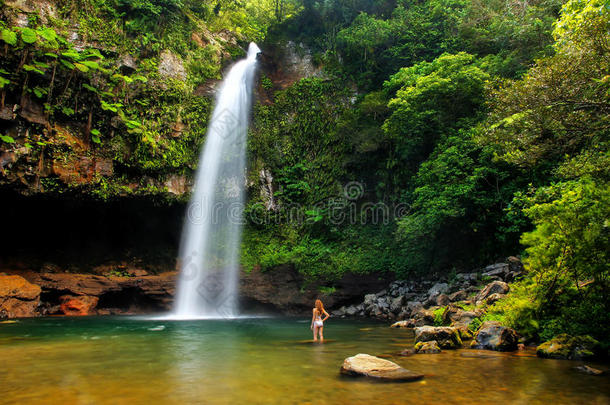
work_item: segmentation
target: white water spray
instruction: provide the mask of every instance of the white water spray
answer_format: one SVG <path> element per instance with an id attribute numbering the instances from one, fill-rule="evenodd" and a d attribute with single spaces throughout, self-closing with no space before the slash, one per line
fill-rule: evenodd
<path id="1" fill-rule="evenodd" d="M 194 190 L 187 210 L 180 248 L 179 263 L 180 274 L 177 286 L 176 299 L 172 318 L 229 318 L 237 316 L 237 306 L 239 267 L 239 253 L 243 215 L 245 176 L 245 149 L 251 102 L 253 81 L 257 54 L 261 52 L 255 43 L 250 43 L 246 59 L 240 61 L 233 66 L 224 80 L 218 94 L 207 135 L 205 146 L 201 152 Z"/>

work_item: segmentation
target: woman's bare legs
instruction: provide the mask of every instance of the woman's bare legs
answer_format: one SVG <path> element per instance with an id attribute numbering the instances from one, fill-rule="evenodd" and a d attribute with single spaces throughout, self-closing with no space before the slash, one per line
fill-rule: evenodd
<path id="1" fill-rule="evenodd" d="M 319 327 L 314 324 L 313 329 L 313 340 L 314 342 L 317 341 L 318 328 Z"/>
<path id="2" fill-rule="evenodd" d="M 319 338 L 320 342 L 323 342 L 324 341 L 323 332 L 323 327 L 320 327 L 318 328 L 319 332 Z"/>

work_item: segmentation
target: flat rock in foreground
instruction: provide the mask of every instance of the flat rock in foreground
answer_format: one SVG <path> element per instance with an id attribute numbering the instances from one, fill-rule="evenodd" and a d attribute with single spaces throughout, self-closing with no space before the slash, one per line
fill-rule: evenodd
<path id="1" fill-rule="evenodd" d="M 386 381 L 398 381 L 402 382 L 418 380 L 424 377 L 423 375 L 412 372 L 401 367 L 397 364 L 390 361 L 366 354 L 356 354 L 358 355 L 346 358 L 341 368 L 341 373 L 346 375 L 355 376 L 363 376 Z"/>

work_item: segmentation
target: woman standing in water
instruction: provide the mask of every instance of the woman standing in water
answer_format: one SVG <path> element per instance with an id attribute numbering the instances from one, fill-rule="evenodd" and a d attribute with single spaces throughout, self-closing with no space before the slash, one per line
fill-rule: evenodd
<path id="1" fill-rule="evenodd" d="M 318 334 L 320 342 L 323 342 L 323 329 L 324 323 L 330 316 L 325 310 L 322 302 L 319 298 L 315 302 L 315 306 L 313 309 L 311 327 L 310 327 L 313 331 L 313 340 L 316 341 L 318 340 Z"/>

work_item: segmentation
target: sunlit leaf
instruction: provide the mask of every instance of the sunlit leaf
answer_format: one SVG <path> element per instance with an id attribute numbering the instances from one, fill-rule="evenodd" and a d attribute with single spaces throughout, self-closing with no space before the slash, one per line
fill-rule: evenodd
<path id="1" fill-rule="evenodd" d="M 37 38 L 36 32 L 32 29 L 25 27 L 21 29 L 21 37 L 24 43 L 31 44 L 36 42 Z"/>
<path id="2" fill-rule="evenodd" d="M 64 52 L 61 54 L 62 56 L 73 60 L 74 61 L 76 61 L 80 60 L 81 57 L 79 53 L 74 50 L 69 50 L 65 52 Z"/>
<path id="3" fill-rule="evenodd" d="M 57 37 L 57 35 L 55 31 L 51 28 L 45 27 L 46 28 L 39 29 L 37 30 L 37 34 L 41 37 L 48 41 L 54 41 Z"/>
<path id="4" fill-rule="evenodd" d="M 15 46 L 17 43 L 17 35 L 14 31 L 4 28 L 1 32 L 1 37 L 3 41 L 12 46 Z"/>
<path id="5" fill-rule="evenodd" d="M 88 72 L 90 68 L 81 63 L 74 63 L 74 66 L 79 70 L 84 73 Z"/>
<path id="6" fill-rule="evenodd" d="M 99 92 L 98 91 L 96 88 L 86 83 L 83 83 L 82 86 L 84 88 L 95 93 Z"/>
<path id="7" fill-rule="evenodd" d="M 80 63 L 85 66 L 91 69 L 95 70 L 99 69 L 99 65 L 97 62 L 93 61 L 81 61 Z"/>
<path id="8" fill-rule="evenodd" d="M 65 60 L 61 59 L 60 61 L 62 64 L 64 66 L 70 70 L 76 69 L 75 68 L 74 64 Z"/>
<path id="9" fill-rule="evenodd" d="M 44 75 L 44 72 L 36 67 L 28 64 L 24 64 L 23 66 L 24 70 L 28 71 L 29 72 L 34 72 L 39 74 Z"/>

